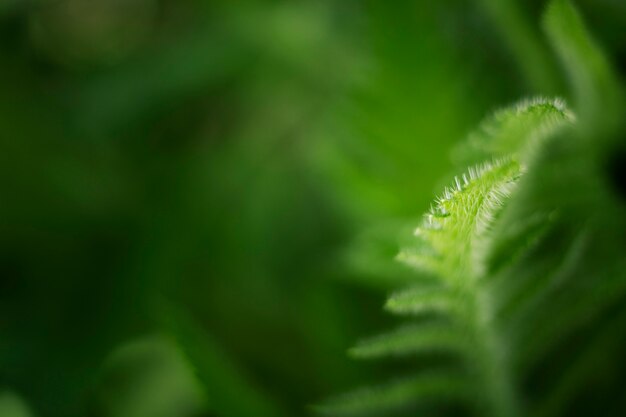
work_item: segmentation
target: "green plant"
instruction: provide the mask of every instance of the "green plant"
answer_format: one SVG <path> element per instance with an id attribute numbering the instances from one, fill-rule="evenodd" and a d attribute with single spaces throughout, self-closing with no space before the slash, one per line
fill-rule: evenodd
<path id="1" fill-rule="evenodd" d="M 384 415 L 420 410 L 427 415 L 544 416 L 585 415 L 622 415 L 624 402 L 620 397 L 626 367 L 621 359 L 626 331 L 626 248 L 623 167 L 622 97 L 619 84 L 606 59 L 588 35 L 577 12 L 567 0 L 553 0 L 545 15 L 545 29 L 570 78 L 575 112 L 568 110 L 561 100 L 533 99 L 495 113 L 457 150 L 456 157 L 472 167 L 443 192 L 415 232 L 415 239 L 400 252 L 399 259 L 422 273 L 413 286 L 390 296 L 385 309 L 395 314 L 412 317 L 414 322 L 390 333 L 361 342 L 349 352 L 354 358 L 385 358 L 409 360 L 415 374 L 382 387 L 364 389 L 328 402 L 319 411 L 331 415 Z"/>

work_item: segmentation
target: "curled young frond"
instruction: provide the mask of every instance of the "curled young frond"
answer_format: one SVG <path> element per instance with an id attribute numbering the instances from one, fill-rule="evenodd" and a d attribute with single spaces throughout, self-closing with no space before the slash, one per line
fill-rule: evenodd
<path id="1" fill-rule="evenodd" d="M 484 120 L 476 130 L 469 134 L 467 138 L 454 152 L 454 158 L 460 162 L 473 163 L 494 157 L 517 156 L 522 162 L 541 145 L 542 141 L 554 134 L 565 126 L 573 124 L 576 119 L 574 113 L 569 110 L 563 99 L 559 98 L 549 99 L 542 96 L 529 99 L 525 99 L 504 109 L 500 109 Z"/>
<path id="2" fill-rule="evenodd" d="M 414 267 L 436 275 L 446 282 L 463 280 L 470 281 L 474 271 L 483 269 L 474 253 L 481 245 L 480 241 L 488 230 L 496 215 L 512 192 L 516 182 L 522 173 L 522 167 L 516 160 L 508 158 L 481 164 L 468 170 L 464 175 L 455 178 L 454 184 L 443 192 L 429 212 L 425 214 L 423 223 L 415 230 L 415 237 L 420 243 L 417 247 L 403 249 L 398 256 L 398 259 Z"/>

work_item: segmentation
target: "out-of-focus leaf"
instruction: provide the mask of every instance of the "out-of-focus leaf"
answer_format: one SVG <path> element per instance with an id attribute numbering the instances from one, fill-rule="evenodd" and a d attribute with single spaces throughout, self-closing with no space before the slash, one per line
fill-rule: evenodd
<path id="1" fill-rule="evenodd" d="M 106 361 L 100 376 L 96 392 L 98 408 L 105 417 L 192 417 L 208 410 L 206 398 L 192 368 L 176 345 L 164 338 L 152 337 L 128 343 L 115 350 Z"/>
<path id="2" fill-rule="evenodd" d="M 5 391 L 0 393 L 0 416 L 5 417 L 34 417 L 34 415 L 28 406 L 21 397 L 10 391 Z"/>
<path id="3" fill-rule="evenodd" d="M 550 2 L 544 20 L 544 26 L 551 42 L 569 76 L 576 102 L 576 107 L 580 115 L 584 128 L 601 129 L 607 125 L 610 130 L 623 119 L 621 106 L 623 98 L 622 89 L 607 58 L 589 34 L 579 13 L 568 0 L 555 0 Z M 593 121 L 592 127 L 587 125 Z"/>
<path id="4" fill-rule="evenodd" d="M 261 417 L 273 417 L 285 415 L 275 401 L 265 394 L 261 386 L 253 382 L 243 369 L 225 352 L 212 339 L 206 330 L 197 323 L 187 314 L 175 308 L 170 308 L 162 311 L 162 319 L 167 332 L 177 341 L 195 372 L 208 398 L 212 408 L 218 415 L 228 417 L 243 417 L 254 415 Z"/>
<path id="5" fill-rule="evenodd" d="M 504 41 L 509 47 L 531 90 L 536 93 L 547 94 L 555 94 L 560 84 L 555 63 L 544 41 L 537 30 L 537 26 L 533 22 L 522 2 L 514 0 L 478 0 L 477 2 L 487 11 Z"/>

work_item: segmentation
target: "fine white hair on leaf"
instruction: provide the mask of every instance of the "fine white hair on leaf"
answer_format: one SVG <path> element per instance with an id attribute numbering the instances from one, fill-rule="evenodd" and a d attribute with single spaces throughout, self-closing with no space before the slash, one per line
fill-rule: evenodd
<path id="1" fill-rule="evenodd" d="M 418 249 L 406 251 L 400 258 L 412 266 L 421 269 L 430 267 L 430 272 L 440 273 L 448 269 L 457 267 L 456 263 L 461 262 L 470 273 L 484 269 L 482 263 L 482 244 L 483 236 L 490 230 L 497 213 L 503 206 L 513 191 L 517 179 L 522 172 L 521 164 L 510 158 L 499 158 L 491 161 L 487 161 L 470 168 L 464 173 L 454 178 L 451 187 L 446 187 L 440 197 L 435 198 L 421 225 L 415 229 L 414 234 L 422 243 Z M 431 248 L 430 253 L 411 254 L 412 251 L 423 252 L 425 247 Z M 429 261 L 425 260 L 430 256 L 434 257 Z"/>

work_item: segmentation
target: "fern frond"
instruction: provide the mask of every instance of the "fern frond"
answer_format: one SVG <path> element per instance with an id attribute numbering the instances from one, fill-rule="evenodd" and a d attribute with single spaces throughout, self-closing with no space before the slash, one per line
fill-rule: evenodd
<path id="1" fill-rule="evenodd" d="M 441 322 L 433 322 L 431 323 L 422 323 L 403 327 L 393 332 L 377 336 L 368 340 L 363 341 L 349 351 L 351 356 L 361 359 L 367 359 L 391 356 L 399 356 L 441 352 L 454 353 L 461 353 L 470 349 L 471 341 L 468 335 L 464 335 L 461 329 L 449 323 Z"/>
<path id="2" fill-rule="evenodd" d="M 383 386 L 364 388 L 328 401 L 324 406 L 316 407 L 317 411 L 324 415 L 333 416 L 387 416 L 396 411 L 414 409 L 420 406 L 427 407 L 434 404 L 449 404 L 474 402 L 480 395 L 472 389 L 471 381 L 461 374 L 440 371 L 421 374 L 416 377 L 396 381 Z"/>
<path id="3" fill-rule="evenodd" d="M 390 334 L 380 336 L 361 343 L 349 352 L 356 358 L 370 358 L 436 352 L 446 352 L 472 359 L 467 361 L 471 373 L 477 384 L 485 387 L 482 402 L 488 415 L 501 416 L 517 416 L 517 407 L 501 346 L 492 323 L 490 295 L 481 284 L 482 272 L 483 240 L 488 234 L 495 218 L 514 188 L 517 180 L 523 172 L 521 164 L 513 158 L 504 158 L 469 169 L 467 173 L 455 179 L 454 185 L 446 190 L 427 214 L 415 233 L 417 245 L 402 251 L 398 258 L 410 265 L 421 268 L 439 277 L 441 287 L 414 288 L 391 299 L 387 308 L 400 312 L 439 311 L 453 317 L 452 299 L 460 298 L 464 302 L 454 304 L 457 313 L 456 319 L 449 322 L 428 322 L 402 328 Z M 350 398 L 355 401 L 369 401 L 363 395 L 376 395 L 367 392 Z M 400 390 L 404 393 L 412 392 L 413 384 Z M 386 400 L 393 399 L 395 395 L 385 396 Z"/>
<path id="4" fill-rule="evenodd" d="M 481 123 L 478 129 L 469 134 L 465 142 L 454 151 L 453 157 L 458 160 L 464 162 L 474 163 L 495 157 L 505 157 L 521 153 L 530 153 L 540 145 L 542 140 L 549 137 L 564 126 L 572 124 L 575 120 L 575 116 L 568 108 L 562 98 L 550 99 L 542 97 L 538 97 L 530 99 L 526 99 L 506 108 L 497 111 Z"/>
<path id="5" fill-rule="evenodd" d="M 456 398 L 481 416 L 512 417 L 527 415 L 550 417 L 570 415 L 592 390 L 587 382 L 607 375 L 619 387 L 626 385 L 626 367 L 621 359 L 626 331 L 626 243 L 623 232 L 626 228 L 623 190 L 612 189 L 606 177 L 606 159 L 625 130 L 621 117 L 622 90 L 607 61 L 587 33 L 578 13 L 567 0 L 552 0 L 544 21 L 548 35 L 570 74 L 577 104 L 577 118 L 561 101 L 540 98 L 522 102 L 498 112 L 486 120 L 457 153 L 467 161 L 492 161 L 473 166 L 442 193 L 415 232 L 415 241 L 402 249 L 397 259 L 438 279 L 435 283 L 418 283 L 391 296 L 384 308 L 394 314 L 419 317 L 419 323 L 364 341 L 351 350 L 352 357 L 369 359 L 445 352 L 454 356 L 451 367 L 463 367 L 463 371 L 432 382 L 459 394 Z M 386 389 L 361 391 L 343 398 L 332 410 L 357 414 L 372 412 L 374 416 L 396 405 L 421 404 L 429 389 L 407 382 Z M 626 404 L 609 398 L 605 404 L 594 404 L 589 408 L 597 415 L 616 415 L 614 407 Z M 417 381 L 428 381 L 429 374 L 417 371 Z M 613 413 L 596 413 L 599 408 Z M 436 393 L 446 391 L 438 385 Z"/>
<path id="6" fill-rule="evenodd" d="M 422 315 L 432 313 L 456 317 L 463 316 L 466 312 L 467 307 L 464 304 L 464 298 L 458 293 L 446 286 L 438 285 L 440 286 L 422 286 L 414 287 L 392 294 L 388 299 L 385 305 L 385 309 L 395 314 L 403 315 Z"/>
<path id="7" fill-rule="evenodd" d="M 486 274 L 492 276 L 506 267 L 518 262 L 522 257 L 526 255 L 539 244 L 548 233 L 558 217 L 557 211 L 547 212 L 542 212 L 538 211 L 506 227 L 501 227 L 502 221 L 495 225 L 494 230 L 492 234 L 494 238 L 488 244 L 486 259 L 487 269 Z"/>
<path id="8" fill-rule="evenodd" d="M 466 174 L 456 178 L 453 186 L 446 189 L 441 197 L 436 200 L 436 205 L 426 214 L 421 226 L 414 233 L 422 247 L 405 249 L 398 254 L 398 259 L 412 266 L 437 275 L 451 286 L 466 285 L 483 268 L 476 254 L 480 252 L 481 239 L 491 226 L 496 214 L 513 190 L 515 183 L 522 173 L 522 167 L 515 159 L 503 159 L 470 168 Z M 428 249 L 424 251 L 424 244 Z"/>
<path id="9" fill-rule="evenodd" d="M 543 317 L 557 317 L 553 320 L 535 321 L 535 325 L 520 326 L 519 333 L 526 331 L 526 338 L 518 334 L 516 339 L 528 341 L 518 352 L 521 367 L 529 368 L 534 365 L 542 358 L 559 347 L 562 342 L 578 331 L 599 322 L 601 317 L 624 301 L 626 292 L 626 280 L 622 272 L 613 277 L 604 276 L 603 270 L 601 276 L 602 281 L 593 286 L 579 282 L 569 282 L 567 288 L 561 288 L 560 294 L 554 294 L 539 307 L 527 319 L 528 321 Z M 573 277 L 579 278 L 578 271 L 563 271 L 564 278 L 573 281 Z M 532 333 L 532 338 L 527 337 Z M 580 262 L 577 267 L 581 267 Z"/>

